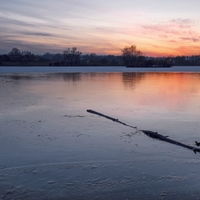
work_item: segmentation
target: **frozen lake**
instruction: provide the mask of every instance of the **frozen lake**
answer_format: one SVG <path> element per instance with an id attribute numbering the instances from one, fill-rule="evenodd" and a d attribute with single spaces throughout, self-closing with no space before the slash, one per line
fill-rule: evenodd
<path id="1" fill-rule="evenodd" d="M 112 68 L 103 72 L 86 68 L 84 73 L 80 73 L 85 68 L 74 68 L 65 73 L 59 70 L 55 73 L 49 69 L 48 73 L 41 68 L 36 68 L 40 71 L 24 71 L 20 68 L 16 72 L 11 68 L 4 70 L 0 66 L 0 153 L 0 199 L 132 199 L 198 199 L 200 194 L 199 189 L 200 178 L 199 174 L 200 154 L 195 154 L 190 150 L 161 141 L 150 138 L 138 131 L 113 122 L 109 120 L 86 112 L 87 109 L 92 109 L 120 120 L 138 128 L 154 131 L 186 144 L 194 145 L 195 141 L 200 141 L 200 74 L 197 67 L 195 72 L 180 72 L 176 70 L 172 72 L 137 71 L 125 68 L 125 71 L 112 72 Z M 76 69 L 80 72 L 72 71 Z"/>
<path id="2" fill-rule="evenodd" d="M 102 67 L 95 66 L 93 67 L 81 67 L 83 66 L 77 67 L 52 67 L 46 66 L 48 67 L 0 67 L 0 73 L 33 73 L 37 72 L 42 73 L 73 73 L 78 72 L 76 73 L 84 72 L 82 73 L 91 72 L 200 72 L 200 66 L 173 66 L 169 68 L 127 68 L 124 66 L 116 66 L 112 67 L 108 66 Z"/>

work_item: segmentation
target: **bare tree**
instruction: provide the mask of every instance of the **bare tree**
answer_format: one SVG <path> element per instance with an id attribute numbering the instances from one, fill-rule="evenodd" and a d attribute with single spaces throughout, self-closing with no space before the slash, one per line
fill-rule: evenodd
<path id="1" fill-rule="evenodd" d="M 69 47 L 68 49 L 63 51 L 63 55 L 64 61 L 65 61 L 67 65 L 71 66 L 76 65 L 80 63 L 80 57 L 82 53 L 79 51 L 78 52 L 76 47 L 74 47 L 70 49 Z"/>
<path id="2" fill-rule="evenodd" d="M 25 61 L 23 60 L 28 61 L 33 61 L 35 59 L 35 55 L 28 51 L 22 51 L 21 53 L 22 57 L 22 61 Z"/>
<path id="3" fill-rule="evenodd" d="M 20 50 L 17 48 L 12 48 L 11 52 L 8 53 L 8 55 L 21 55 Z"/>
<path id="4" fill-rule="evenodd" d="M 141 56 L 142 56 L 142 52 L 138 50 L 137 49 L 135 45 L 130 45 L 132 46 L 127 46 L 123 49 L 121 50 L 122 52 L 122 56 L 124 61 L 127 66 L 131 66 L 132 65 L 136 66 L 137 62 L 137 58 Z"/>
<path id="5" fill-rule="evenodd" d="M 19 49 L 18 48 L 14 48 L 11 50 L 12 51 L 8 53 L 8 55 L 11 59 L 13 61 L 19 61 L 21 58 L 21 53 Z"/>

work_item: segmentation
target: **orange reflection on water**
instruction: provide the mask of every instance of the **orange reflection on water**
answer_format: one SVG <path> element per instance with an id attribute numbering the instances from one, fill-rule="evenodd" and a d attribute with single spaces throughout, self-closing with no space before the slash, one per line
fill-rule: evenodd
<path id="1" fill-rule="evenodd" d="M 127 101 L 131 102 L 138 105 L 147 106 L 160 107 L 176 110 L 183 109 L 187 107 L 193 108 L 195 110 L 197 105 L 194 105 L 197 103 L 196 98 L 200 99 L 200 74 L 180 73 L 139 73 L 133 74 L 123 73 L 123 79 L 126 89 L 132 89 L 133 91 L 131 95 L 131 98 L 127 98 Z"/>
<path id="2" fill-rule="evenodd" d="M 49 75 L 30 82 L 31 84 L 24 85 L 36 93 L 42 95 L 46 104 L 51 102 L 53 106 L 62 103 L 61 107 L 65 109 L 69 107 L 84 110 L 90 108 L 107 111 L 121 110 L 120 115 L 123 111 L 126 116 L 127 111 L 135 112 L 135 110 L 139 110 L 138 113 L 142 115 L 141 110 L 145 113 L 155 111 L 157 110 L 159 113 L 169 111 L 185 111 L 185 112 L 199 115 L 200 111 L 200 74 L 190 73 L 67 73 L 65 74 Z"/>

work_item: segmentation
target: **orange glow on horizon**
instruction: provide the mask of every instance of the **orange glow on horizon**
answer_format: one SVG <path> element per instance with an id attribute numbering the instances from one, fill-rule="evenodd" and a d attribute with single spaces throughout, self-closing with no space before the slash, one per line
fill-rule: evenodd
<path id="1" fill-rule="evenodd" d="M 187 27 L 184 23 L 178 26 L 179 21 L 177 22 L 167 22 L 163 25 L 159 24 L 148 25 L 140 24 L 132 25 L 132 27 L 128 28 L 124 25 L 126 27 L 114 27 L 113 29 L 109 27 L 95 28 L 90 27 L 89 29 L 85 28 L 84 29 L 78 28 L 69 35 L 65 30 L 62 30 L 57 32 L 54 30 L 48 29 L 49 35 L 44 33 L 35 33 L 35 36 L 30 29 L 23 37 L 15 36 L 15 40 L 19 42 L 23 42 L 25 47 L 27 44 L 27 50 L 31 51 L 29 48 L 33 45 L 35 48 L 42 47 L 44 51 L 55 53 L 63 52 L 66 48 L 76 47 L 84 54 L 95 53 L 99 55 L 106 55 L 110 54 L 115 55 L 121 55 L 121 51 L 125 46 L 136 45 L 137 49 L 141 51 L 144 56 L 150 56 L 157 57 L 166 56 L 199 55 L 200 49 L 200 36 L 198 36 L 198 30 L 191 31 L 192 26 L 189 24 Z M 84 34 L 80 34 L 81 30 Z"/>

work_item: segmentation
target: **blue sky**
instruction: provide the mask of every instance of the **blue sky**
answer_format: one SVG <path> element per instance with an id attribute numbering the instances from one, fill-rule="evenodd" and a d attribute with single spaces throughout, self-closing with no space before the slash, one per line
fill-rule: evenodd
<path id="1" fill-rule="evenodd" d="M 42 54 L 46 52 L 61 53 L 67 48 L 75 46 L 84 53 L 111 54 L 120 54 L 120 49 L 127 45 L 135 44 L 145 55 L 184 55 L 199 54 L 200 50 L 200 1 L 196 0 L 170 0 L 166 1 L 158 0 L 117 0 L 119 1 L 107 0 L 96 1 L 88 0 L 50 0 L 46 1 L 34 0 L 0 0 L 0 53 L 8 53 L 14 47 L 18 47 L 21 51 L 28 50 L 34 53 Z"/>

